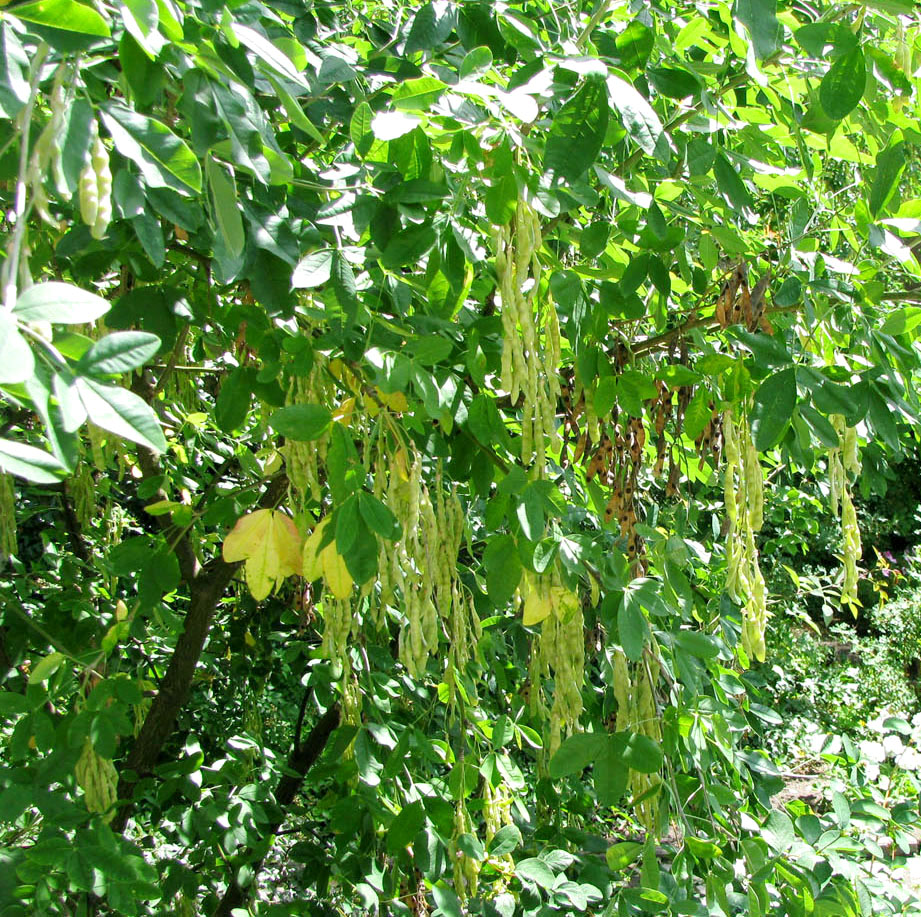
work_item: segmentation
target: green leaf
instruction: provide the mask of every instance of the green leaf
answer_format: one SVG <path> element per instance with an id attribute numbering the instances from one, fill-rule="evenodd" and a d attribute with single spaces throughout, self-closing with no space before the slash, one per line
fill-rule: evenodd
<path id="1" fill-rule="evenodd" d="M 858 45 L 858 38 L 844 22 L 814 22 L 797 29 L 794 34 L 796 40 L 811 57 L 822 58 L 828 56 L 829 44 L 835 52 L 829 56 L 835 57 L 852 50 Z"/>
<path id="2" fill-rule="evenodd" d="M 726 201 L 731 211 L 740 213 L 748 218 L 751 213 L 753 202 L 747 188 L 736 170 L 723 153 L 719 153 L 715 158 L 713 169 L 719 191 Z"/>
<path id="3" fill-rule="evenodd" d="M 349 126 L 349 135 L 359 156 L 364 157 L 370 150 L 374 143 L 375 139 L 371 126 L 373 117 L 373 112 L 369 104 L 365 101 L 361 101 L 355 108 Z"/>
<path id="4" fill-rule="evenodd" d="M 650 155 L 654 153 L 659 142 L 663 135 L 663 130 L 660 120 L 648 102 L 629 82 L 613 75 L 607 78 L 607 87 L 611 103 L 619 113 L 623 124 L 632 140 L 646 153 Z"/>
<path id="5" fill-rule="evenodd" d="M 821 445 L 826 448 L 837 448 L 840 444 L 840 438 L 832 425 L 827 418 L 810 405 L 806 403 L 799 403 L 796 409 L 799 414 L 812 434 Z"/>
<path id="6" fill-rule="evenodd" d="M 791 420 L 796 402 L 796 376 L 794 367 L 788 367 L 766 378 L 755 392 L 751 415 L 751 427 L 754 444 L 757 451 L 763 452 L 773 447 L 782 439 Z"/>
<path id="7" fill-rule="evenodd" d="M 498 857 L 504 856 L 517 848 L 522 842 L 522 836 L 520 831 L 517 826 L 513 824 L 509 824 L 504 826 L 497 831 L 488 845 L 488 852 L 492 855 Z"/>
<path id="8" fill-rule="evenodd" d="M 529 541 L 538 541 L 543 534 L 545 525 L 544 505 L 540 495 L 533 485 L 529 484 L 525 489 L 522 495 L 516 513 L 522 532 Z"/>
<path id="9" fill-rule="evenodd" d="M 607 128 L 608 112 L 605 83 L 598 79 L 589 79 L 579 90 L 556 114 L 551 125 L 545 148 L 544 167 L 546 171 L 571 183 L 580 177 L 591 166 L 601 149 Z"/>
<path id="10" fill-rule="evenodd" d="M 613 871 L 618 871 L 627 867 L 637 860 L 643 852 L 643 845 L 639 843 L 631 841 L 625 841 L 613 845 L 606 850 L 605 857 L 608 867 Z"/>
<path id="11" fill-rule="evenodd" d="M 325 139 L 318 129 L 306 115 L 297 100 L 286 90 L 282 84 L 269 76 L 269 81 L 281 101 L 285 111 L 292 124 L 312 137 L 317 143 L 324 144 Z"/>
<path id="12" fill-rule="evenodd" d="M 441 885 L 435 885 L 432 889 L 432 895 L 436 905 L 437 909 L 436 913 L 437 917 L 464 917 L 465 911 L 456 893 L 452 888 Z"/>
<path id="13" fill-rule="evenodd" d="M 876 158 L 876 165 L 870 190 L 868 202 L 871 216 L 875 218 L 885 210 L 886 206 L 893 196 L 906 163 L 905 146 L 901 131 L 896 131 L 885 150 L 881 151 Z"/>
<path id="14" fill-rule="evenodd" d="M 538 886 L 546 890 L 553 888 L 556 878 L 555 873 L 540 858 L 532 857 L 515 863 L 515 874 L 522 880 Z"/>
<path id="15" fill-rule="evenodd" d="M 66 476 L 67 470 L 53 455 L 29 445 L 0 438 L 0 470 L 36 483 L 53 484 L 59 483 Z"/>
<path id="16" fill-rule="evenodd" d="M 642 69 L 646 64 L 654 45 L 654 33 L 652 29 L 638 19 L 634 19 L 615 39 L 615 46 L 621 66 L 628 70 Z"/>
<path id="17" fill-rule="evenodd" d="M 37 284 L 20 294 L 12 311 L 13 315 L 20 320 L 30 322 L 47 321 L 55 323 L 72 324 L 91 322 L 108 312 L 111 307 L 110 303 L 99 296 L 67 283 L 50 281 Z"/>
<path id="18" fill-rule="evenodd" d="M 600 418 L 610 415 L 617 397 L 618 384 L 616 376 L 608 376 L 598 380 L 593 397 L 593 406 L 595 414 Z"/>
<path id="19" fill-rule="evenodd" d="M 256 58 L 270 70 L 294 84 L 307 88 L 307 83 L 291 59 L 265 36 L 252 27 L 244 25 L 235 21 L 232 26 L 235 37 L 254 54 Z"/>
<path id="20" fill-rule="evenodd" d="M 780 49 L 783 39 L 783 29 L 776 16 L 777 0 L 736 0 L 734 15 L 746 28 L 750 35 L 756 58 L 763 60 L 772 56 Z"/>
<path id="21" fill-rule="evenodd" d="M 419 8 L 414 17 L 406 41 L 403 54 L 409 56 L 421 51 L 429 51 L 448 38 L 454 28 L 454 15 L 451 6 L 440 4 L 436 7 L 434 3 L 430 2 Z"/>
<path id="22" fill-rule="evenodd" d="M 623 755 L 623 761 L 632 769 L 642 773 L 656 773 L 661 769 L 664 759 L 664 754 L 660 745 L 647 736 L 639 733 L 634 733 L 629 736 Z"/>
<path id="23" fill-rule="evenodd" d="M 720 652 L 720 643 L 714 636 L 695 631 L 687 630 L 681 630 L 675 636 L 675 644 L 683 651 L 698 658 L 707 659 L 716 658 Z"/>
<path id="24" fill-rule="evenodd" d="M 370 530 L 381 537 L 391 541 L 399 540 L 402 533 L 402 528 L 397 518 L 387 506 L 374 496 L 363 491 L 358 494 L 358 504 L 362 517 L 367 524 Z"/>
<path id="25" fill-rule="evenodd" d="M 46 681 L 56 673 L 65 660 L 64 654 L 60 652 L 53 652 L 40 660 L 32 669 L 29 675 L 28 682 L 29 685 L 37 685 Z"/>
<path id="26" fill-rule="evenodd" d="M 417 263 L 434 245 L 437 240 L 435 229 L 431 224 L 425 223 L 406 228 L 395 234 L 386 245 L 379 261 L 384 268 L 395 271 L 404 266 Z"/>
<path id="27" fill-rule="evenodd" d="M 396 854 L 413 841 L 425 822 L 425 813 L 422 803 L 418 800 L 404 806 L 391 823 L 387 833 L 386 846 L 389 853 Z"/>
<path id="28" fill-rule="evenodd" d="M 343 557 L 347 557 L 357 540 L 361 521 L 358 498 L 354 493 L 348 497 L 337 509 L 335 515 L 335 534 L 336 548 Z"/>
<path id="29" fill-rule="evenodd" d="M 641 417 L 643 413 L 643 401 L 657 397 L 657 391 L 654 381 L 648 376 L 637 370 L 626 369 L 617 376 L 617 401 L 626 412 L 633 416 Z"/>
<path id="30" fill-rule="evenodd" d="M 520 580 L 522 567 L 516 543 L 509 534 L 490 536 L 483 557 L 483 563 L 486 573 L 486 583 L 489 596 L 494 605 L 503 606 L 512 598 Z"/>
<path id="31" fill-rule="evenodd" d="M 654 88 L 660 95 L 677 100 L 681 100 L 690 97 L 694 97 L 700 92 L 700 83 L 695 75 L 683 68 L 661 67 L 647 68 L 647 77 Z"/>
<path id="32" fill-rule="evenodd" d="M 24 50 L 9 21 L 2 21 L 0 25 L 0 116 L 11 120 L 15 118 L 25 105 L 29 97 L 29 83 L 28 78 L 29 62 Z"/>
<path id="33" fill-rule="evenodd" d="M 594 763 L 593 772 L 594 785 L 599 804 L 605 806 L 615 806 L 622 798 L 627 789 L 629 769 L 624 763 L 623 756 L 628 734 L 623 732 L 607 736 L 601 753 Z"/>
<path id="34" fill-rule="evenodd" d="M 36 0 L 17 5 L 5 11 L 22 20 L 65 31 L 104 38 L 110 37 L 111 33 L 106 21 L 95 9 L 73 0 Z"/>
<path id="35" fill-rule="evenodd" d="M 299 261 L 294 270 L 291 280 L 292 287 L 296 289 L 307 289 L 319 286 L 327 282 L 331 274 L 335 251 L 327 248 L 309 254 Z"/>
<path id="36" fill-rule="evenodd" d="M 347 323 L 350 327 L 356 320 L 359 307 L 359 302 L 356 282 L 353 270 L 351 265 L 341 252 L 336 251 L 331 270 L 332 285 L 340 307 L 345 315 Z"/>
<path id="37" fill-rule="evenodd" d="M 94 343 L 77 364 L 75 372 L 90 375 L 105 375 L 122 373 L 138 368 L 151 359 L 160 348 L 160 340 L 157 336 L 144 332 L 114 332 Z"/>
<path id="38" fill-rule="evenodd" d="M 834 120 L 840 120 L 847 116 L 859 103 L 864 94 L 866 82 L 866 68 L 864 55 L 861 47 L 857 47 L 835 60 L 821 81 L 819 88 L 819 101 L 826 114 Z"/>
<path id="39" fill-rule="evenodd" d="M 473 49 L 466 54 L 459 68 L 459 76 L 464 79 L 478 72 L 488 70 L 493 64 L 493 55 L 490 49 L 485 46 L 480 46 Z"/>
<path id="40" fill-rule="evenodd" d="M 575 774 L 579 774 L 597 758 L 603 751 L 608 739 L 607 733 L 577 733 L 565 739 L 550 761 L 550 775 L 552 779 L 560 779 Z"/>
<path id="41" fill-rule="evenodd" d="M 898 335 L 909 332 L 921 324 L 921 307 L 915 306 L 907 306 L 898 308 L 888 315 L 880 329 L 881 333 L 888 335 Z"/>
<path id="42" fill-rule="evenodd" d="M 641 658 L 648 634 L 648 625 L 640 602 L 636 597 L 636 590 L 625 590 L 623 600 L 618 615 L 618 632 L 620 642 L 626 656 L 634 662 Z"/>
<path id="43" fill-rule="evenodd" d="M 447 89 L 447 84 L 433 77 L 422 77 L 418 79 L 408 80 L 400 84 L 392 94 L 392 100 L 394 108 L 400 111 L 426 111 L 434 104 Z"/>
<path id="44" fill-rule="evenodd" d="M 155 267 L 162 267 L 165 261 L 165 243 L 160 222 L 151 212 L 144 212 L 131 219 L 131 224 L 149 259 Z"/>
<path id="45" fill-rule="evenodd" d="M 215 406 L 215 421 L 218 427 L 226 433 L 230 433 L 242 426 L 247 416 L 252 398 L 255 373 L 252 369 L 245 367 L 236 367 L 222 382 Z"/>
<path id="46" fill-rule="evenodd" d="M 149 187 L 169 187 L 184 194 L 201 191 L 202 185 L 201 169 L 198 161 L 191 149 L 162 122 L 134 111 L 114 102 L 109 102 L 99 113 L 119 152 L 137 165 Z"/>
<path id="47" fill-rule="evenodd" d="M 296 404 L 283 407 L 275 411 L 268 420 L 271 428 L 288 439 L 298 442 L 305 442 L 317 440 L 326 432 L 332 421 L 332 414 L 326 406 L 317 404 Z"/>
<path id="48" fill-rule="evenodd" d="M 76 383 L 84 406 L 91 421 L 106 430 L 160 453 L 166 451 L 166 442 L 158 420 L 151 408 L 139 397 L 127 389 L 102 383 L 88 378 L 79 378 Z"/>
<path id="49" fill-rule="evenodd" d="M 5 313 L 0 313 L 0 383 L 11 384 L 24 382 L 32 376 L 35 369 L 35 361 L 33 352 L 27 340 L 17 329 L 16 320 Z"/>
<path id="50" fill-rule="evenodd" d="M 216 222 L 228 251 L 234 259 L 242 253 L 245 243 L 245 236 L 242 218 L 238 204 L 235 180 L 209 154 L 206 158 L 206 173 L 211 191 Z"/>

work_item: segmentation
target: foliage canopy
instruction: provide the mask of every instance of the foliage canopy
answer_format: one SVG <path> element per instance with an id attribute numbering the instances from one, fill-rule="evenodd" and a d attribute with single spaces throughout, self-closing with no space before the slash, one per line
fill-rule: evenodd
<path id="1" fill-rule="evenodd" d="M 810 4 L 769 0 L 640 3 L 351 3 L 26 0 L 0 10 L 0 115 L 9 133 L 0 160 L 5 235 L 0 330 L 3 663 L 0 890 L 6 913 L 341 913 L 859 914 L 901 912 L 898 898 L 848 856 L 849 803 L 843 794 L 816 830 L 770 808 L 781 778 L 758 738 L 775 715 L 757 699 L 771 605 L 759 555 L 770 481 L 818 480 L 840 524 L 840 605 L 857 609 L 861 546 L 851 491 L 878 491 L 919 421 L 919 349 L 919 13 L 908 0 Z M 304 865 L 294 905 L 249 899 L 276 834 L 299 832 L 289 860 Z"/>

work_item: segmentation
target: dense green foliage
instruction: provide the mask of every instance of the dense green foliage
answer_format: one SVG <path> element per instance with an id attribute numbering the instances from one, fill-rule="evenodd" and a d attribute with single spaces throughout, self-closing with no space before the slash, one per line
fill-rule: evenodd
<path id="1" fill-rule="evenodd" d="M 921 914 L 921 901 L 875 862 L 883 832 L 905 848 L 919 814 L 915 721 L 881 713 L 867 686 L 808 680 L 825 651 L 792 628 L 849 619 L 888 589 L 875 559 L 906 547 L 917 526 L 910 468 L 919 422 L 921 188 L 918 169 L 921 18 L 910 0 L 840 4 L 755 0 L 641 3 L 352 3 L 26 0 L 0 9 L 0 195 L 4 214 L 0 325 L 0 901 L 3 914 L 556 914 Z M 880 695 L 917 661 L 909 605 L 870 621 L 881 637 Z M 814 802 L 774 803 L 786 777 L 775 758 L 807 743 L 836 781 Z M 818 712 L 799 733 L 770 707 L 775 695 L 792 711 L 810 692 Z M 889 745 L 863 733 L 862 703 Z"/>

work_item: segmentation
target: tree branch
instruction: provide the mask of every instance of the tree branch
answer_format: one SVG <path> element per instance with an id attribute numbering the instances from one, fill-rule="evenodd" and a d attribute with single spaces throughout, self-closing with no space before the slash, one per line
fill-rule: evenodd
<path id="1" fill-rule="evenodd" d="M 187 578 L 188 560 L 183 561 L 180 545 L 185 544 L 192 550 L 186 535 L 173 545 L 180 562 L 180 569 L 190 591 L 190 603 L 185 619 L 184 628 L 178 639 L 162 682 L 121 772 L 118 787 L 118 798 L 125 801 L 112 824 L 114 830 L 123 831 L 134 805 L 129 799 L 133 784 L 141 777 L 151 773 L 163 747 L 171 734 L 176 718 L 190 696 L 194 674 L 206 641 L 217 605 L 240 565 L 228 563 L 219 555 L 200 568 L 195 560 L 194 572 Z M 264 508 L 275 506 L 287 488 L 287 477 L 280 475 L 271 480 L 259 504 Z"/>
<path id="2" fill-rule="evenodd" d="M 296 741 L 287 762 L 287 772 L 281 777 L 275 791 L 275 801 L 280 810 L 280 817 L 269 824 L 262 838 L 263 843 L 270 842 L 278 833 L 286 818 L 285 811 L 294 800 L 308 772 L 325 748 L 332 734 L 340 723 L 340 708 L 335 704 L 322 715 L 303 742 Z M 241 887 L 234 876 L 222 899 L 213 913 L 213 917 L 230 917 L 233 910 L 244 906 L 249 894 L 248 890 Z M 264 856 L 252 865 L 253 887 L 264 860 Z"/>

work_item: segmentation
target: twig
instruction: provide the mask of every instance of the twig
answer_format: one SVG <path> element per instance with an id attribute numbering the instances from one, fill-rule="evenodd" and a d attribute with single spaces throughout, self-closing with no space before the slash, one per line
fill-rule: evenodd
<path id="1" fill-rule="evenodd" d="M 32 114 L 37 96 L 42 67 L 49 51 L 49 47 L 45 42 L 41 42 L 32 61 L 32 73 L 29 98 L 20 115 L 22 124 L 19 168 L 16 185 L 15 208 L 16 222 L 11 238 L 8 256 L 0 273 L 3 306 L 6 311 L 11 311 L 17 298 L 17 279 L 22 247 L 27 221 L 26 179 L 28 170 L 29 142 Z"/>
<path id="2" fill-rule="evenodd" d="M 152 391 L 151 397 L 156 397 L 163 389 L 170 376 L 175 369 L 183 350 L 189 334 L 190 327 L 187 323 L 183 327 L 178 336 L 175 344 L 170 354 L 168 361 Z"/>

